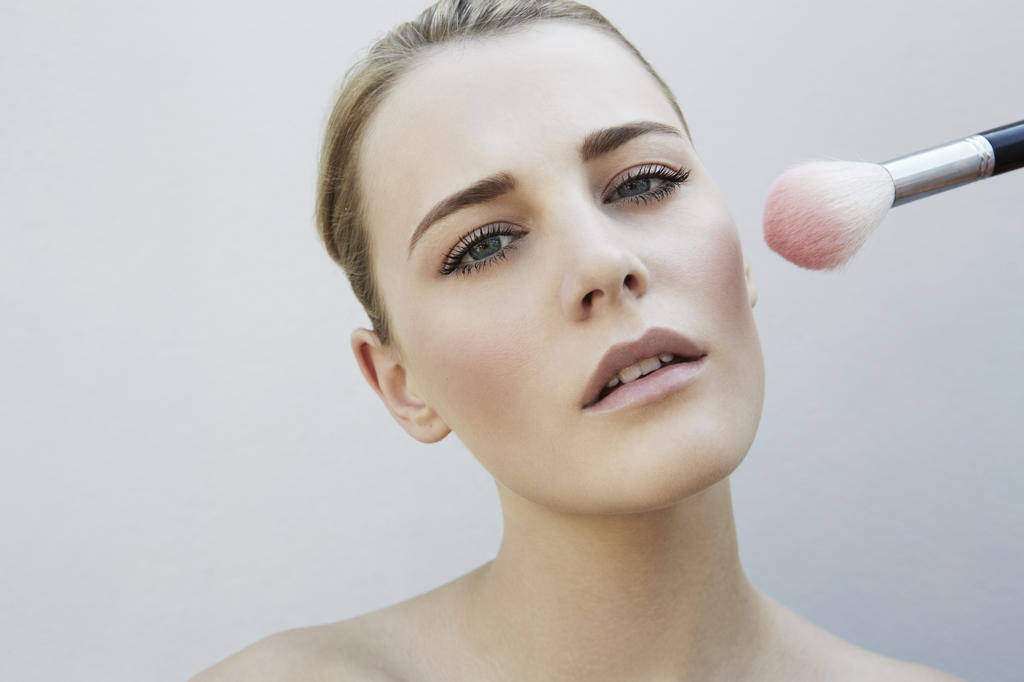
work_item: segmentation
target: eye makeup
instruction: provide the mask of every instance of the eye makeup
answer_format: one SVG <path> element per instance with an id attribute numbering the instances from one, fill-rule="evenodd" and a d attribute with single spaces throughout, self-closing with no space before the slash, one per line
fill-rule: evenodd
<path id="1" fill-rule="evenodd" d="M 526 234 L 525 231 L 509 223 L 502 222 L 489 224 L 462 237 L 445 259 L 444 263 L 440 271 L 440 275 L 466 275 L 479 270 L 497 260 L 504 260 L 510 250 L 518 248 L 514 242 Z M 481 246 L 503 247 L 491 255 L 479 257 Z M 502 236 L 514 237 L 511 241 L 502 244 Z M 463 264 L 461 263 L 467 255 L 475 259 Z"/>
<path id="2" fill-rule="evenodd" d="M 497 261 L 506 259 L 509 252 L 518 248 L 515 242 L 527 232 L 507 222 L 497 222 L 478 228 L 463 236 L 459 240 L 444 258 L 439 274 L 445 276 L 454 275 L 459 276 L 474 273 Z M 689 178 L 690 170 L 684 168 L 676 169 L 660 164 L 647 163 L 631 169 L 627 175 L 603 200 L 604 204 L 627 203 L 646 206 L 650 201 L 662 201 Z M 657 188 L 651 189 L 653 181 L 661 181 Z M 487 248 L 498 249 L 488 252 Z"/>

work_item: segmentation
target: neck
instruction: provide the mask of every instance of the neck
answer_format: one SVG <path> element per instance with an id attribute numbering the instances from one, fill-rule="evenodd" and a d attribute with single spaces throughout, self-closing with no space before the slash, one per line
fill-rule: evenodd
<path id="1" fill-rule="evenodd" d="M 765 628 L 766 611 L 760 594 L 748 582 L 739 560 L 728 476 L 712 486 L 672 506 L 643 513 L 615 515 L 575 515 L 556 512 L 530 502 L 499 485 L 506 528 L 498 554 L 475 578 L 467 605 L 466 622 L 478 650 L 509 679 L 657 679 L 690 680 L 742 679 L 751 668 Z"/>

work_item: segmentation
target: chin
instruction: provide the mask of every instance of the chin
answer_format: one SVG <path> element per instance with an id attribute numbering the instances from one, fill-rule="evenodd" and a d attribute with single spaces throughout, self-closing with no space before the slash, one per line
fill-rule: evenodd
<path id="1" fill-rule="evenodd" d="M 722 425 L 704 420 L 703 427 L 679 428 L 686 420 L 675 421 L 675 433 L 648 434 L 643 444 L 625 438 L 606 444 L 599 455 L 585 458 L 576 470 L 566 467 L 564 476 L 552 477 L 532 489 L 528 497 L 538 504 L 566 513 L 591 514 L 631 514 L 652 511 L 676 504 L 727 479 L 745 458 L 752 441 L 751 427 L 750 423 Z"/>

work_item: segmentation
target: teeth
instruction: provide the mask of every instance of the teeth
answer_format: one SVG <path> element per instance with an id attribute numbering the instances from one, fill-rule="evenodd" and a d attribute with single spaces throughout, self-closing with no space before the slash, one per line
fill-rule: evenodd
<path id="1" fill-rule="evenodd" d="M 639 363 L 642 374 L 647 374 L 659 368 L 662 364 L 658 356 L 643 360 Z"/>
<path id="2" fill-rule="evenodd" d="M 660 354 L 660 355 L 645 359 L 639 362 L 622 369 L 606 384 L 606 388 L 612 388 L 616 386 L 620 383 L 628 383 L 633 381 L 644 375 L 651 373 L 661 367 L 663 363 L 671 362 L 674 357 L 672 354 Z"/>
<path id="3" fill-rule="evenodd" d="M 619 371 L 618 376 L 623 383 L 628 383 L 633 381 L 640 377 L 643 373 L 640 365 L 639 363 L 631 365 Z"/>

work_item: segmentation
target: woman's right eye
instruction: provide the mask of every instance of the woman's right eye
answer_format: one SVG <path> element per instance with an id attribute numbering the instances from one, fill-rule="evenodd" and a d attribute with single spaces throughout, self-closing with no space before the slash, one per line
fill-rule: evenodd
<path id="1" fill-rule="evenodd" d="M 509 235 L 500 234 L 494 235 L 478 241 L 466 251 L 466 255 L 468 255 L 475 261 L 481 260 L 491 255 L 500 249 L 503 246 L 502 239 L 510 239 Z"/>
<path id="2" fill-rule="evenodd" d="M 478 271 L 495 261 L 507 258 L 508 252 L 518 247 L 513 243 L 526 233 L 508 223 L 498 223 L 486 226 L 463 237 L 445 258 L 444 263 L 439 272 L 442 275 L 463 275 Z"/>

